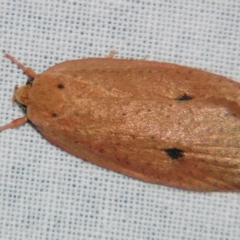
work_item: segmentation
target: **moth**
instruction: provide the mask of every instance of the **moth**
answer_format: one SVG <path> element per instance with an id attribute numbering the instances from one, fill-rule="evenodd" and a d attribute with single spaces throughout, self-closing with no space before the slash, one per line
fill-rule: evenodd
<path id="1" fill-rule="evenodd" d="M 57 64 L 40 74 L 36 74 L 31 68 L 27 68 L 10 55 L 5 56 L 15 63 L 27 74 L 29 78 L 25 86 L 15 87 L 13 99 L 27 107 L 26 116 L 19 118 L 0 128 L 2 130 L 20 126 L 29 120 L 41 134 L 53 144 L 82 159 L 137 179 L 145 181 L 189 190 L 206 191 L 235 191 L 240 189 L 240 83 L 218 75 L 201 70 L 175 64 L 141 60 L 132 60 L 114 59 L 111 52 L 107 58 L 92 58 L 68 61 Z"/>

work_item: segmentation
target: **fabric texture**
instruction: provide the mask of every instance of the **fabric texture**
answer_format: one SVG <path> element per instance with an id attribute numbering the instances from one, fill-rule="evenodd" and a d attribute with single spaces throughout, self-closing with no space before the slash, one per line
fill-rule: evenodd
<path id="1" fill-rule="evenodd" d="M 26 240 L 30 239 L 41 240 L 86 239 L 129 240 L 150 240 L 161 239 L 204 240 L 208 239 L 235 240 L 240 239 L 240 193 L 201 193 L 180 190 L 159 185 L 145 183 L 101 168 L 81 160 L 65 152 L 48 142 L 28 123 L 16 129 L 10 129 L 0 133 L 0 240 Z M 16 118 L 23 116 L 25 112 L 16 104 L 12 104 L 11 99 L 14 86 L 25 84 L 27 78 L 17 67 L 4 57 L 4 53 L 12 54 L 20 61 L 40 73 L 55 63 L 70 59 L 99 56 L 104 57 L 112 50 L 116 51 L 116 58 L 151 59 L 158 61 L 173 62 L 203 69 L 240 81 L 240 1 L 212 0 L 191 1 L 187 0 L 170 1 L 164 0 L 93 0 L 11 1 L 1 0 L 0 5 L 0 49 L 2 53 L 0 57 L 0 126 Z"/>

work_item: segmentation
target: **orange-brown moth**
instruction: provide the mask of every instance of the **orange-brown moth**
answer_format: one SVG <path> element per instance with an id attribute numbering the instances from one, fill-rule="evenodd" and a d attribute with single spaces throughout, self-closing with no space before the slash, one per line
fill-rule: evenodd
<path id="1" fill-rule="evenodd" d="M 78 60 L 73 60 L 57 64 L 40 74 L 36 74 L 33 70 L 24 66 L 9 55 L 5 55 L 20 67 L 30 77 L 25 85 L 19 88 L 15 87 L 13 99 L 28 108 L 26 116 L 15 120 L 0 128 L 2 130 L 12 127 L 17 127 L 28 121 L 32 122 L 41 133 L 52 143 L 72 154 L 103 167 L 146 181 L 190 190 L 209 191 L 219 190 L 226 191 L 240 190 L 240 84 L 225 77 L 217 75 L 201 70 L 174 64 L 140 60 L 127 60 L 113 59 L 113 53 L 107 58 L 93 58 Z"/>

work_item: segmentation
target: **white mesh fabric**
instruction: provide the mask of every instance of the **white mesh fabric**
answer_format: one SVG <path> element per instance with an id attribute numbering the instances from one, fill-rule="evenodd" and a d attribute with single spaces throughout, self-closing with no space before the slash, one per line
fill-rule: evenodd
<path id="1" fill-rule="evenodd" d="M 20 240 L 35 239 L 39 240 L 88 239 L 97 239 L 118 240 L 122 239 L 145 240 L 165 239 L 202 240 L 210 239 L 235 240 L 240 239 L 240 193 L 204 193 L 190 192 L 141 182 L 87 163 L 53 146 L 46 140 L 29 123 L 19 128 L 0 132 L 0 240 L 16 239 Z M 24 85 L 27 78 L 16 66 L 2 56 L 6 52 L 12 54 L 23 63 L 33 68 L 39 73 L 58 62 L 70 59 L 97 56 L 106 56 L 110 50 L 116 50 L 116 58 L 153 59 L 159 61 L 168 61 L 209 70 L 239 80 L 240 48 L 240 1 L 212 0 L 191 1 L 187 0 L 170 1 L 152 0 L 122 0 L 42 1 L 38 0 L 26 1 L 11 1 L 1 0 L 0 5 L 0 49 L 2 53 L 0 57 L 0 125 L 6 124 L 15 118 L 23 116 L 23 112 L 16 104 L 12 105 L 11 101 L 14 85 Z"/>

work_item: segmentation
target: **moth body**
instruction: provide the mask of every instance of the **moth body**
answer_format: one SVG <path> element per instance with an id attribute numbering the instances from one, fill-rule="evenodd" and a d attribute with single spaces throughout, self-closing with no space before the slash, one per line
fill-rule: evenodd
<path id="1" fill-rule="evenodd" d="M 124 60 L 109 58 L 93 58 L 63 62 L 52 67 L 39 75 L 19 64 L 14 58 L 8 55 L 10 59 L 19 65 L 30 77 L 26 85 L 15 89 L 14 98 L 20 103 L 27 107 L 26 117 L 4 126 L 0 130 L 20 125 L 28 120 L 32 122 L 41 133 L 52 143 L 74 155 L 103 167 L 116 171 L 141 180 L 190 190 L 211 191 L 215 190 L 232 191 L 240 189 L 240 83 L 215 74 L 200 70 L 173 64 L 139 60 Z"/>

